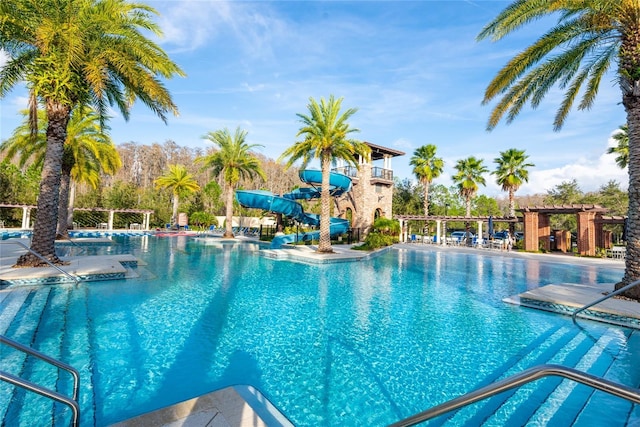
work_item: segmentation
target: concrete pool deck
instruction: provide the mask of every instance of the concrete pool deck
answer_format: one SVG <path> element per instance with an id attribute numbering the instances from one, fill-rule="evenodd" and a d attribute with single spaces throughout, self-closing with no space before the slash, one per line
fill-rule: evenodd
<path id="1" fill-rule="evenodd" d="M 292 425 L 274 408 L 266 412 L 262 409 L 256 410 L 259 405 L 270 406 L 265 398 L 253 398 L 245 392 L 239 392 L 234 386 L 207 394 L 118 423 L 112 427 L 163 426 L 167 427 L 188 426 L 236 426 L 240 427 L 283 426 Z M 260 250 L 262 256 L 278 260 L 317 263 L 362 261 L 390 250 L 433 251 L 452 251 L 487 256 L 509 257 L 586 266 L 596 266 L 621 269 L 621 275 L 625 264 L 619 260 L 578 257 L 562 254 L 544 254 L 500 251 L 459 247 L 416 244 L 398 244 L 374 253 L 353 250 L 349 245 L 335 245 L 333 254 L 322 255 L 315 252 L 316 246 L 290 246 L 278 250 L 264 249 Z M 556 283 L 504 298 L 507 303 L 568 315 L 575 309 L 600 298 L 604 292 L 612 292 L 615 284 L 582 284 Z M 115 275 L 129 274 L 125 264 L 141 262 L 131 255 L 87 256 L 80 255 L 67 258 L 70 264 L 61 267 L 65 272 L 83 277 L 95 276 L 84 280 L 104 280 L 120 278 Z M 27 284 L 31 281 L 42 283 L 47 279 L 68 281 L 64 274 L 53 268 L 12 268 L 20 255 L 27 252 L 23 246 L 3 242 L 0 246 L 0 284 L 22 280 Z M 589 310 L 589 319 L 640 329 L 640 303 L 616 298 L 612 298 Z M 111 244 L 112 240 L 104 238 L 73 238 L 74 244 Z M 251 240 L 241 238 L 223 242 L 227 244 Z M 30 240 L 22 238 L 17 240 L 28 245 Z M 0 292 L 11 292 L 11 286 L 3 290 L 0 286 Z"/>
<path id="2" fill-rule="evenodd" d="M 227 387 L 227 388 L 210 393 L 154 411 L 111 425 L 110 427 L 235 427 L 293 427 L 293 425 L 269 403 L 264 398 L 261 394 L 251 387 Z M 255 411 L 248 402 L 255 396 L 267 410 L 262 412 L 262 416 Z M 250 397 L 246 398 L 246 393 L 250 393 Z"/>
<path id="3" fill-rule="evenodd" d="M 62 258 L 69 264 L 56 267 L 13 268 L 19 256 L 28 252 L 23 245 L 30 246 L 30 238 L 14 238 L 0 241 L 0 290 L 3 282 L 7 282 L 19 285 L 73 282 L 73 277 L 86 281 L 108 280 L 119 279 L 138 276 L 130 269 L 125 267 L 129 265 L 144 265 L 144 263 L 131 254 L 93 256 L 81 255 Z M 80 249 L 84 245 L 109 245 L 114 242 L 107 238 L 75 238 L 68 241 L 56 242 L 56 245 L 77 245 Z"/>

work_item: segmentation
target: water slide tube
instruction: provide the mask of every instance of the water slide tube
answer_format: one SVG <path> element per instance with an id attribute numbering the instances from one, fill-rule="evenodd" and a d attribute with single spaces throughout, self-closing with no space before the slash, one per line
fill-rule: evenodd
<path id="1" fill-rule="evenodd" d="M 281 214 L 294 219 L 300 223 L 317 226 L 320 222 L 320 215 L 304 212 L 301 204 L 295 200 L 307 200 L 320 197 L 322 177 L 321 170 L 303 170 L 298 174 L 302 182 L 312 185 L 312 187 L 296 189 L 280 197 L 268 191 L 258 190 L 236 190 L 236 198 L 240 205 L 247 208 L 254 208 Z M 351 190 L 352 182 L 348 176 L 332 172 L 330 176 L 330 194 L 335 197 Z M 279 248 L 283 245 L 298 240 L 306 241 L 319 238 L 319 231 L 312 232 L 277 236 L 272 240 L 271 248 Z M 330 232 L 332 236 L 345 233 L 349 228 L 349 221 L 342 218 L 330 217 Z"/>

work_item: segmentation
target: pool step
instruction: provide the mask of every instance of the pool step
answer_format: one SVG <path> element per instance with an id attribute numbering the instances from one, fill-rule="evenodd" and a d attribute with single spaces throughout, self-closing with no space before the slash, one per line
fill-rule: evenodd
<path id="1" fill-rule="evenodd" d="M 3 331 L 3 335 L 54 358 L 67 362 L 67 355 L 63 353 L 63 344 L 62 339 L 66 339 L 67 323 L 70 299 L 74 285 L 59 285 L 55 286 L 29 287 L 13 291 L 11 295 L 2 300 L 3 315 L 6 308 L 15 314 Z M 71 413 L 67 407 L 39 395 L 3 382 L 0 385 L 0 394 L 9 398 L 0 400 L 0 425 L 22 426 L 45 425 L 70 425 Z M 2 345 L 3 358 L 0 369 L 42 386 L 68 395 L 72 394 L 73 377 L 47 363 L 7 346 Z M 53 336 L 49 333 L 43 331 L 53 332 Z"/>
<path id="2" fill-rule="evenodd" d="M 477 417 L 471 421 L 476 425 L 481 425 L 485 422 L 489 425 L 517 425 L 508 422 L 524 424 L 531 415 L 531 409 L 537 407 L 540 401 L 544 401 L 548 394 L 547 390 L 551 389 L 561 382 L 555 378 L 547 378 L 536 383 L 506 392 L 494 397 L 494 405 L 484 409 L 483 419 Z M 592 347 L 593 343 L 580 334 L 578 328 L 573 328 L 573 330 L 566 333 L 556 346 L 551 347 L 528 365 L 524 369 L 529 367 L 547 363 L 553 363 L 572 366 Z M 523 368 L 509 373 L 511 375 L 523 370 Z"/>
<path id="3" fill-rule="evenodd" d="M 611 427 L 622 426 L 640 425 L 640 405 L 635 405 L 623 399 L 618 398 L 609 394 L 597 391 L 591 391 L 589 394 L 589 404 L 582 408 L 576 419 L 576 425 L 587 425 L 592 419 L 609 419 Z M 628 355 L 636 355 L 640 354 L 640 331 L 635 330 L 631 333 L 626 342 L 627 352 L 624 356 L 617 356 L 616 365 L 626 366 L 631 368 L 637 364 L 637 360 L 633 357 Z M 640 372 L 636 369 L 619 369 L 614 372 L 608 372 L 607 378 L 614 381 L 640 388 Z M 623 417 L 612 419 L 611 414 L 626 414 L 627 418 Z"/>
<path id="4" fill-rule="evenodd" d="M 544 380 L 544 386 L 533 383 L 535 389 L 525 404 L 519 406 L 507 422 L 524 422 L 542 425 L 572 425 L 578 412 L 587 403 L 586 399 L 582 399 L 575 392 L 581 390 L 587 391 L 592 390 L 573 381 L 567 381 L 557 377 L 550 377 Z M 583 339 L 579 348 L 564 360 L 553 360 L 549 362 L 569 366 L 573 366 L 578 370 L 602 377 L 614 361 L 615 356 L 604 350 L 609 348 L 613 338 L 605 333 L 596 343 L 581 333 Z M 553 424 L 554 421 L 561 424 Z"/>
<path id="5" fill-rule="evenodd" d="M 482 426 L 525 425 L 561 425 L 565 426 L 580 425 L 576 420 L 580 413 L 587 410 L 591 406 L 590 397 L 593 393 L 593 389 L 575 382 L 555 377 L 549 377 L 522 387 L 497 411 L 496 415 L 487 420 Z M 621 348 L 618 344 L 621 337 L 610 331 L 605 331 L 599 336 L 594 336 L 582 330 L 577 337 L 581 342 L 572 342 L 572 350 L 564 349 L 548 362 L 574 367 L 579 370 L 604 378 L 618 358 Z M 628 413 L 631 403 L 620 399 L 613 398 L 627 405 L 624 414 Z M 613 407 L 608 407 L 609 414 L 621 414 L 618 412 L 611 412 Z M 507 418 L 499 415 L 511 412 Z M 613 417 L 622 419 L 627 417 L 614 415 Z M 517 397 L 527 395 L 525 400 Z M 618 424 L 612 423 L 608 425 L 614 426 Z M 620 426 L 627 425 L 621 422 Z"/>
<path id="6" fill-rule="evenodd" d="M 33 347 L 34 338 L 39 325 L 40 319 L 48 301 L 51 287 L 35 288 L 30 287 L 26 289 L 20 289 L 16 297 L 9 301 L 13 295 L 9 296 L 3 303 L 8 303 L 7 308 L 16 313 L 3 332 L 4 335 L 26 346 Z M 18 414 L 24 395 L 24 391 L 18 388 L 2 382 L 3 395 L 11 397 L 6 401 L 0 399 L 0 415 L 4 425 L 19 425 Z M 0 369 L 23 378 L 27 361 L 27 357 L 25 353 L 14 350 L 2 344 L 2 362 Z"/>
<path id="7" fill-rule="evenodd" d="M 484 386 L 522 371 L 532 366 L 546 363 L 576 338 L 579 333 L 579 329 L 567 325 L 550 331 L 551 335 L 545 334 L 540 339 L 534 340 L 518 358 L 503 366 L 483 381 L 477 385 L 473 389 Z M 508 399 L 518 392 L 518 389 L 505 392 L 473 405 L 461 409 L 448 417 L 442 417 L 449 421 L 444 425 L 479 425 L 498 411 Z"/>
<path id="8" fill-rule="evenodd" d="M 71 293 L 67 312 L 66 327 L 63 339 L 61 359 L 78 370 L 80 375 L 81 392 L 78 397 L 81 413 L 80 425 L 91 426 L 95 424 L 94 409 L 93 367 L 95 366 L 90 349 L 94 348 L 87 325 L 87 319 L 90 319 L 87 307 L 87 294 L 90 286 L 81 286 Z M 64 394 L 70 396 L 72 393 L 71 382 L 66 382 L 59 390 Z M 64 373 L 60 375 L 68 375 Z"/>
<path id="9" fill-rule="evenodd" d="M 18 311 L 22 309 L 26 299 L 30 296 L 32 289 L 28 288 L 24 288 L 12 292 L 6 291 L 0 292 L 0 334 L 5 335 L 12 322 L 17 315 Z"/>
<path id="10" fill-rule="evenodd" d="M 40 317 L 48 296 L 49 288 L 45 288 L 40 292 L 36 293 L 32 288 L 24 288 L 11 292 L 3 292 L 0 304 L 0 333 L 24 344 L 31 345 L 33 333 L 38 325 L 28 317 L 33 316 Z M 24 353 L 15 352 L 11 348 L 0 344 L 2 355 L 0 359 L 0 369 L 12 374 L 19 375 L 26 358 Z M 15 387 L 5 382 L 0 382 L 0 396 L 13 396 Z M 11 399 L 0 399 L 0 421 L 5 419 Z M 5 422 L 0 425 L 12 425 Z M 15 366 L 20 367 L 16 370 Z"/>
<path id="11" fill-rule="evenodd" d="M 616 419 L 607 425 L 616 426 L 636 425 L 640 420 L 640 406 L 574 382 L 556 377 L 547 377 L 515 389 L 509 390 L 450 414 L 432 420 L 429 425 L 438 426 L 442 425 L 495 427 L 509 425 L 589 425 L 589 419 L 602 419 L 603 413 Z M 550 363 L 573 367 L 582 371 L 636 387 L 640 386 L 640 373 L 628 373 L 633 369 L 620 369 L 620 366 L 634 366 L 635 362 L 628 356 L 640 353 L 640 332 L 632 330 L 625 331 L 604 329 L 588 332 L 571 325 L 548 332 L 543 344 L 534 349 L 534 341 L 527 348 L 527 353 L 517 360 L 512 359 L 474 388 L 478 388 L 515 374 L 536 365 Z"/>

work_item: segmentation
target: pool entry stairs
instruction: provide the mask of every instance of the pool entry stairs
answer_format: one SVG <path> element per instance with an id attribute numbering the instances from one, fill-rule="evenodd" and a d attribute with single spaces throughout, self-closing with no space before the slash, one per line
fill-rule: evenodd
<path id="1" fill-rule="evenodd" d="M 95 415 L 100 409 L 94 395 L 93 378 L 109 374 L 96 371 L 92 353 L 92 335 L 87 326 L 86 287 L 69 284 L 60 284 L 51 286 L 27 286 L 0 293 L 0 334 L 79 369 L 81 386 L 79 400 L 82 426 L 96 425 Z M 428 422 L 428 426 L 521 426 L 525 425 L 574 426 L 593 425 L 593 419 L 607 419 L 607 427 L 640 425 L 640 406 L 631 402 L 574 382 L 554 377 L 548 377 L 501 393 L 453 412 L 442 415 Z M 468 386 L 468 391 L 490 384 L 538 365 L 547 364 L 563 365 L 622 384 L 640 387 L 640 371 L 624 368 L 637 364 L 637 359 L 629 360 L 629 354 L 640 355 L 640 330 L 594 326 L 583 328 L 569 322 L 565 325 L 551 327 L 506 361 L 489 375 Z M 68 407 L 4 382 L 0 382 L 0 426 L 71 425 L 72 414 Z M 73 381 L 68 374 L 0 343 L 0 370 L 47 387 L 67 396 L 72 395 Z M 61 332 L 56 339 L 44 334 L 44 330 Z M 609 413 L 625 415 L 621 417 L 606 417 Z M 626 352 L 620 352 L 620 345 L 625 345 Z M 428 408 L 413 408 L 416 413 Z M 398 420 L 411 414 L 399 414 Z"/>
<path id="2" fill-rule="evenodd" d="M 71 284 L 61 284 L 53 286 L 24 286 L 0 293 L 0 334 L 14 341 L 73 367 L 80 372 L 80 390 L 78 398 L 80 409 L 80 425 L 94 426 L 94 405 L 91 374 L 92 370 L 90 335 L 86 325 L 87 314 L 83 289 Z M 0 380 L 0 426 L 73 426 L 72 411 L 68 406 Z M 0 370 L 67 396 L 73 396 L 74 378 L 63 370 L 0 342 Z M 43 334 L 45 329 L 51 331 L 63 331 L 57 339 Z M 68 349 L 83 349 L 74 351 Z"/>
<path id="3" fill-rule="evenodd" d="M 640 405 L 575 382 L 556 377 L 547 377 L 519 387 L 508 390 L 470 405 L 432 419 L 425 426 L 572 426 L 593 425 L 593 419 L 608 419 L 607 427 L 640 425 Z M 616 341 L 625 340 L 631 354 L 640 354 L 640 331 L 631 329 L 623 331 L 617 330 L 606 330 L 595 333 L 569 324 L 549 330 L 479 383 L 468 387 L 470 391 L 483 387 L 538 365 L 552 364 L 565 366 L 622 384 L 633 384 L 635 388 L 640 388 L 640 374 L 631 374 L 621 367 L 634 365 L 634 360 L 618 360 L 619 352 L 614 350 Z M 620 418 L 611 419 L 607 414 L 627 414 Z"/>

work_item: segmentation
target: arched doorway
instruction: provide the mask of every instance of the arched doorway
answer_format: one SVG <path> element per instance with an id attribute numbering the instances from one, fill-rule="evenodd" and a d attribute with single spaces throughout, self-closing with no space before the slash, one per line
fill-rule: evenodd
<path id="1" fill-rule="evenodd" d="M 351 224 L 353 220 L 353 211 L 351 208 L 347 208 L 345 212 L 345 219 L 347 219 Z"/>

